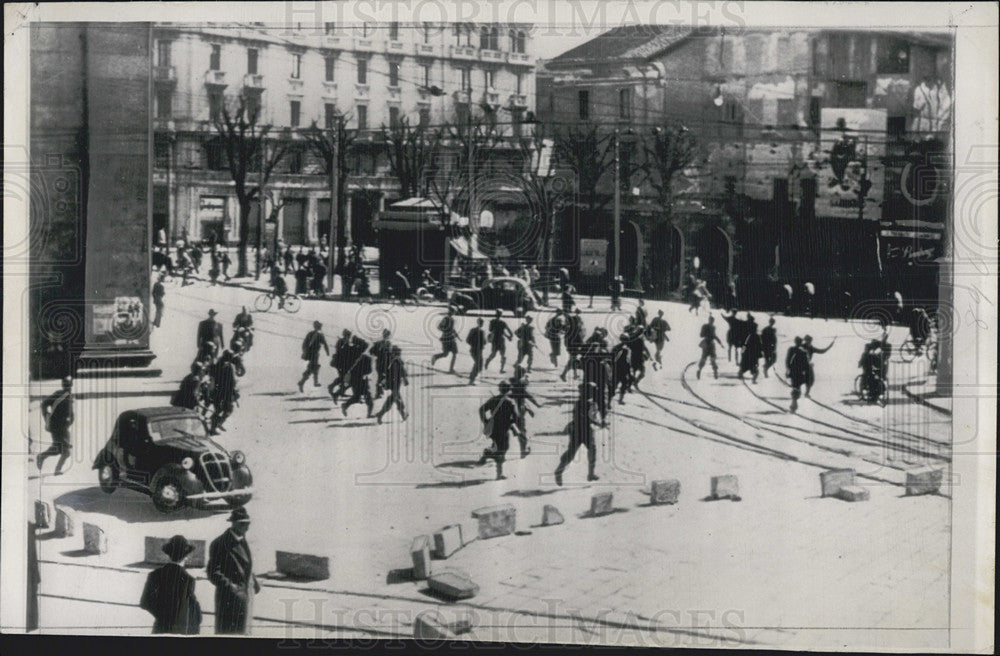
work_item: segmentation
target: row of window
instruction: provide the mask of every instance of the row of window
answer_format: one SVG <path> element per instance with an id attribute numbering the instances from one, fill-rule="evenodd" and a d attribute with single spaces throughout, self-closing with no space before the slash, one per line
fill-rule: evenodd
<path id="1" fill-rule="evenodd" d="M 478 38 L 478 44 L 481 49 L 494 50 L 501 50 L 501 27 L 494 25 L 485 25 L 478 28 L 471 24 L 463 23 L 457 23 L 452 26 L 456 46 L 475 46 Z M 527 34 L 525 30 L 515 29 L 509 29 L 507 33 L 510 51 L 514 53 L 524 53 L 526 48 Z M 360 26 L 354 26 L 359 36 L 366 38 L 374 35 L 377 29 L 373 23 L 364 23 Z M 423 42 L 428 45 L 436 29 L 431 23 L 420 26 Z M 390 22 L 387 29 L 389 39 L 394 41 L 399 40 L 400 26 L 399 22 Z M 337 24 L 333 22 L 325 22 L 325 31 L 326 35 L 335 35 L 337 31 Z M 297 26 L 301 31 L 301 23 Z"/>

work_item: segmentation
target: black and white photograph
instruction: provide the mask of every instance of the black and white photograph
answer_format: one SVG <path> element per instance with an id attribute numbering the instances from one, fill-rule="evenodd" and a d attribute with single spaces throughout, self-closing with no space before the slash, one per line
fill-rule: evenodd
<path id="1" fill-rule="evenodd" d="M 997 7 L 996 3 L 444 2 L 357 2 L 6 4 L 5 10 L 3 489 L 0 630 L 31 636 L 224 636 L 365 648 L 400 639 L 413 646 L 599 646 L 994 654 L 997 272 Z"/>

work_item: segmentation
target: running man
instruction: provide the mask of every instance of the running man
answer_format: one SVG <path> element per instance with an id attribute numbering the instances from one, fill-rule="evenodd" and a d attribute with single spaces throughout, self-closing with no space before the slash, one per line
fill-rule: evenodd
<path id="1" fill-rule="evenodd" d="M 805 396 L 810 397 L 811 388 L 815 382 L 815 374 L 812 362 L 813 355 L 817 353 L 822 354 L 830 350 L 835 343 L 836 337 L 834 337 L 826 348 L 820 349 L 814 346 L 810 335 L 806 335 L 803 339 L 802 348 L 807 353 L 808 365 L 807 378 Z"/>
<path id="2" fill-rule="evenodd" d="M 786 372 L 791 388 L 791 401 L 790 412 L 794 413 L 797 409 L 802 387 L 808 384 L 810 366 L 808 353 L 803 347 L 803 341 L 801 337 L 795 336 L 793 345 L 786 352 Z"/>
<path id="3" fill-rule="evenodd" d="M 493 442 L 493 446 L 484 450 L 483 454 L 478 462 L 479 466 L 485 465 L 488 459 L 493 459 L 496 464 L 496 480 L 502 480 L 506 478 L 503 474 L 503 465 L 506 454 L 509 449 L 509 435 L 511 431 L 519 432 L 517 412 L 516 406 L 510 397 L 511 387 L 507 381 L 501 381 L 499 385 L 499 394 L 491 398 L 479 408 L 480 418 L 484 425 L 484 433 L 488 435 Z"/>
<path id="4" fill-rule="evenodd" d="M 763 371 L 765 378 L 768 377 L 768 370 L 773 367 L 776 361 L 776 355 L 777 339 L 776 330 L 774 326 L 775 320 L 771 317 L 766 327 L 762 329 L 760 337 L 764 360 L 764 364 Z"/>
<path id="5" fill-rule="evenodd" d="M 585 328 L 578 307 L 573 314 L 569 315 L 567 326 L 564 334 L 565 344 L 569 359 L 560 377 L 562 381 L 566 382 L 566 374 L 572 369 L 574 380 L 577 378 L 577 369 L 579 365 L 579 358 L 583 347 Z"/>
<path id="6" fill-rule="evenodd" d="M 702 326 L 700 333 L 701 342 L 698 344 L 702 351 L 697 370 L 697 378 L 700 378 L 701 371 L 705 364 L 706 360 L 710 360 L 714 376 L 717 380 L 718 376 L 718 369 L 716 359 L 716 355 L 715 344 L 723 345 L 717 336 L 714 321 L 714 317 L 710 314 L 708 318 L 708 322 Z"/>
<path id="7" fill-rule="evenodd" d="M 308 362 L 307 367 L 298 383 L 299 392 L 304 392 L 304 384 L 308 379 L 311 374 L 314 381 L 314 386 L 319 387 L 318 375 L 320 368 L 319 362 L 320 350 L 321 348 L 325 350 L 327 355 L 330 354 L 328 345 L 324 336 L 321 330 L 322 326 L 321 322 L 315 320 L 313 323 L 314 329 L 304 339 L 302 345 L 302 359 Z"/>
<path id="8" fill-rule="evenodd" d="M 500 373 L 504 372 L 506 361 L 506 340 L 513 338 L 513 334 L 507 324 L 502 318 L 502 310 L 496 310 L 494 319 L 491 320 L 488 328 L 491 347 L 491 352 L 484 364 L 483 368 L 487 369 L 490 363 L 498 353 L 500 356 Z"/>
<path id="9" fill-rule="evenodd" d="M 527 444 L 528 436 L 526 425 L 526 414 L 534 416 L 534 412 L 526 405 L 529 401 L 537 407 L 541 407 L 533 395 L 527 389 L 528 385 L 527 370 L 520 365 L 514 364 L 514 375 L 509 381 L 511 389 L 511 398 L 515 403 L 517 410 L 517 424 L 519 431 L 518 435 L 521 451 L 521 459 L 525 458 L 531 451 Z"/>
<path id="10" fill-rule="evenodd" d="M 438 324 L 438 328 L 441 332 L 440 340 L 442 347 L 442 352 L 432 356 L 431 365 L 433 366 L 438 359 L 451 355 L 451 359 L 449 367 L 449 373 L 454 373 L 454 366 L 458 351 L 457 343 L 458 335 L 455 328 L 454 313 L 454 308 L 449 306 L 447 313 Z"/>
<path id="11" fill-rule="evenodd" d="M 475 327 L 470 330 L 467 336 L 466 341 L 470 348 L 470 354 L 473 360 L 473 367 L 469 377 L 469 385 L 474 384 L 476 378 L 483 368 L 483 358 L 486 341 L 486 336 L 483 328 L 484 322 L 482 318 L 477 318 Z"/>
<path id="12" fill-rule="evenodd" d="M 350 406 L 363 400 L 367 408 L 367 418 L 371 418 L 373 413 L 373 400 L 369 390 L 368 377 L 372 370 L 372 359 L 367 353 L 368 347 L 367 343 L 355 335 L 352 340 L 352 354 L 355 358 L 348 371 L 348 383 L 353 395 L 342 405 L 342 412 L 345 417 Z"/>
<path id="13" fill-rule="evenodd" d="M 518 353 L 515 366 L 519 366 L 524 358 L 527 362 L 527 371 L 530 372 L 533 364 L 533 353 L 535 346 L 533 319 L 531 316 L 526 316 L 523 323 L 516 329 L 514 334 L 517 338 L 517 349 Z"/>
<path id="14" fill-rule="evenodd" d="M 390 341 L 391 333 L 387 328 L 382 331 L 382 338 L 371 346 L 370 353 L 375 359 L 376 385 L 376 393 L 374 397 L 376 399 L 380 398 L 383 393 L 387 370 L 391 357 L 392 342 Z"/>
<path id="15" fill-rule="evenodd" d="M 37 456 L 37 469 L 41 471 L 46 458 L 52 455 L 60 455 L 55 471 L 55 475 L 61 475 L 64 464 L 69 460 L 72 450 L 72 443 L 69 429 L 75 420 L 74 407 L 74 399 L 72 390 L 73 379 L 68 376 L 62 379 L 61 389 L 46 398 L 41 404 L 41 412 L 46 430 L 51 434 L 53 441 L 51 445 Z"/>
<path id="16" fill-rule="evenodd" d="M 562 455 L 554 474 L 557 485 L 562 486 L 562 476 L 567 466 L 571 463 L 580 447 L 586 446 L 588 454 L 588 481 L 595 481 L 599 479 L 595 473 L 597 449 L 594 439 L 593 426 L 596 419 L 593 406 L 590 400 L 593 393 L 583 388 L 573 408 L 572 417 L 566 428 L 569 438 L 567 449 Z"/>
<path id="17" fill-rule="evenodd" d="M 663 318 L 664 314 L 664 310 L 659 310 L 656 317 L 653 318 L 646 329 L 646 337 L 656 346 L 655 355 L 655 359 L 653 365 L 654 369 L 658 369 L 662 367 L 662 350 L 666 341 L 670 341 L 667 334 L 671 329 L 668 322 Z"/>
<path id="18" fill-rule="evenodd" d="M 752 382 L 756 385 L 759 371 L 759 361 L 763 350 L 761 337 L 757 332 L 757 326 L 752 315 L 748 315 L 746 332 L 746 336 L 742 346 L 742 353 L 739 366 L 739 371 L 738 375 L 741 380 L 744 373 L 749 372 L 752 374 Z"/>
<path id="19" fill-rule="evenodd" d="M 390 359 L 386 367 L 384 383 L 389 393 L 382 408 L 376 415 L 377 422 L 381 425 L 383 416 L 395 404 L 399 410 L 402 420 L 406 421 L 408 417 L 400 390 L 401 385 L 409 385 L 405 367 L 401 355 L 401 348 L 393 344 L 390 348 Z"/>
<path id="20" fill-rule="evenodd" d="M 566 324 L 563 318 L 563 313 L 561 309 L 556 309 L 555 314 L 546 322 L 545 329 L 545 335 L 549 342 L 550 346 L 550 360 L 554 368 L 558 368 L 558 358 L 561 352 L 560 346 L 562 337 L 566 330 Z"/>

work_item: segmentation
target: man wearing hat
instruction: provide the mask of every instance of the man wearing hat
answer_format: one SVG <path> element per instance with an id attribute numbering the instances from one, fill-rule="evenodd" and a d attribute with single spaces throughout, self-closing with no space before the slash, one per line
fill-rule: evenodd
<path id="1" fill-rule="evenodd" d="M 308 362 L 307 367 L 298 383 L 299 392 L 304 392 L 304 384 L 311 375 L 314 381 L 314 386 L 319 387 L 318 375 L 320 368 L 319 360 L 321 347 L 329 355 L 329 348 L 322 330 L 322 324 L 318 321 L 313 322 L 314 329 L 306 335 L 302 344 L 302 359 Z"/>
<path id="2" fill-rule="evenodd" d="M 148 575 L 139 606 L 152 614 L 155 618 L 153 634 L 165 633 L 194 635 L 199 633 L 202 615 L 200 605 L 195 595 L 195 580 L 186 570 L 184 566 L 186 559 L 195 548 L 187 539 L 180 535 L 175 535 L 162 547 L 162 551 L 170 558 L 171 562 L 155 570 Z"/>
<path id="3" fill-rule="evenodd" d="M 199 323 L 197 331 L 197 347 L 200 352 L 205 343 L 214 343 L 216 347 L 215 352 L 220 354 L 224 348 L 223 330 L 221 324 L 215 320 L 216 312 L 213 308 L 208 311 L 208 318 Z"/>
<path id="4" fill-rule="evenodd" d="M 216 634 L 248 634 L 251 627 L 253 596 L 259 592 L 260 586 L 253 572 L 251 554 L 245 537 L 250 525 L 249 515 L 244 507 L 236 507 L 228 518 L 232 526 L 210 544 L 207 576 L 216 589 L 215 596 Z"/>
<path id="5" fill-rule="evenodd" d="M 52 436 L 53 442 L 49 448 L 39 454 L 36 463 L 40 472 L 45 459 L 52 455 L 61 455 L 55 470 L 55 475 L 62 475 L 62 468 L 71 455 L 72 447 L 69 429 L 74 420 L 72 385 L 74 380 L 68 376 L 62 379 L 61 389 L 46 398 L 41 405 L 41 412 L 47 429 Z"/>

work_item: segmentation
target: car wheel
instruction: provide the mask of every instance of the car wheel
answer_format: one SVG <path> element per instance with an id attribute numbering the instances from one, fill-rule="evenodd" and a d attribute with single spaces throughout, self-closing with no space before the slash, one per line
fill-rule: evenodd
<path id="1" fill-rule="evenodd" d="M 185 495 L 181 485 L 174 477 L 165 477 L 158 483 L 153 491 L 152 499 L 155 507 L 161 512 L 168 513 L 178 510 L 185 505 Z"/>
<path id="2" fill-rule="evenodd" d="M 100 490 L 108 494 L 113 493 L 119 485 L 119 474 L 116 466 L 110 463 L 105 463 L 99 469 L 98 474 Z"/>

